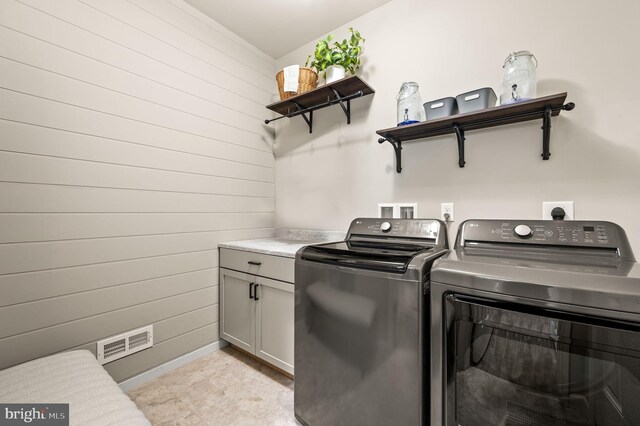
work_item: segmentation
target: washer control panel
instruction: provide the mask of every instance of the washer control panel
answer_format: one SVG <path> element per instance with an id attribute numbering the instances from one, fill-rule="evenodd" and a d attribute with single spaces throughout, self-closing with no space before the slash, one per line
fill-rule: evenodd
<path id="1" fill-rule="evenodd" d="M 382 218 L 378 219 L 374 218 L 358 218 L 353 221 L 349 229 L 349 234 L 397 237 L 400 238 L 424 238 L 436 240 L 442 231 L 442 222 L 437 220 L 425 219 L 402 219 Z"/>
<path id="2" fill-rule="evenodd" d="M 506 242 L 520 244 L 529 244 L 559 246 L 571 246 L 617 248 L 619 242 L 618 237 L 620 232 L 624 232 L 619 226 L 609 222 L 591 221 L 534 221 L 468 220 L 461 226 L 460 243 L 471 242 Z"/>

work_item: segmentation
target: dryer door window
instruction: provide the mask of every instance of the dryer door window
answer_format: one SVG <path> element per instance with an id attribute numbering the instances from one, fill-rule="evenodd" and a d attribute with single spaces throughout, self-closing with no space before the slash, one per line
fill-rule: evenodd
<path id="1" fill-rule="evenodd" d="M 487 300 L 465 296 L 448 295 L 445 301 L 445 316 L 451 320 L 445 338 L 447 379 L 446 390 L 446 424 L 466 426 L 503 425 L 600 425 L 640 425 L 640 327 L 633 324 L 557 312 L 529 306 Z"/>

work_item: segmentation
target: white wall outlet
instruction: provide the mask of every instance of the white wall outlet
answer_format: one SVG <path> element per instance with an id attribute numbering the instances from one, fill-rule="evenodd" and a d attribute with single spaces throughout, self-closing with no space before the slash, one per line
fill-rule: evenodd
<path id="1" fill-rule="evenodd" d="M 446 221 L 453 222 L 454 220 L 454 203 L 441 203 L 441 220 Z M 444 216 L 447 214 L 449 215 L 448 219 Z"/>
<path id="2" fill-rule="evenodd" d="M 574 201 L 554 201 L 552 202 L 542 202 L 542 220 L 552 220 L 551 211 L 556 207 L 560 207 L 564 209 L 566 215 L 564 220 L 575 220 L 574 205 Z"/>

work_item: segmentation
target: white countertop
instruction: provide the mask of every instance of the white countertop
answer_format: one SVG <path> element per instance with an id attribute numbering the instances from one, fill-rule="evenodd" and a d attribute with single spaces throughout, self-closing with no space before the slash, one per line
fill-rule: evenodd
<path id="1" fill-rule="evenodd" d="M 297 251 L 303 247 L 312 244 L 335 241 L 340 241 L 344 240 L 346 236 L 346 232 L 287 229 L 281 229 L 276 231 L 276 236 L 272 238 L 266 238 L 226 242 L 218 243 L 219 247 L 286 257 L 294 258 Z"/>

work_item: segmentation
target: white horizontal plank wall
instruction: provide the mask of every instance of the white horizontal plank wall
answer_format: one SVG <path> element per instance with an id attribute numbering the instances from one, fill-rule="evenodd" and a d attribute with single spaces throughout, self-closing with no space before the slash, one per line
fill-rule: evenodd
<path id="1" fill-rule="evenodd" d="M 151 323 L 155 325 L 155 347 L 105 366 L 118 382 L 218 340 L 218 242 L 273 235 L 274 221 L 274 180 L 273 131 L 262 123 L 274 91 L 275 61 L 180 0 L 5 0 L 0 3 L 0 369 L 53 353 L 80 347 L 95 351 L 96 340 Z"/>

